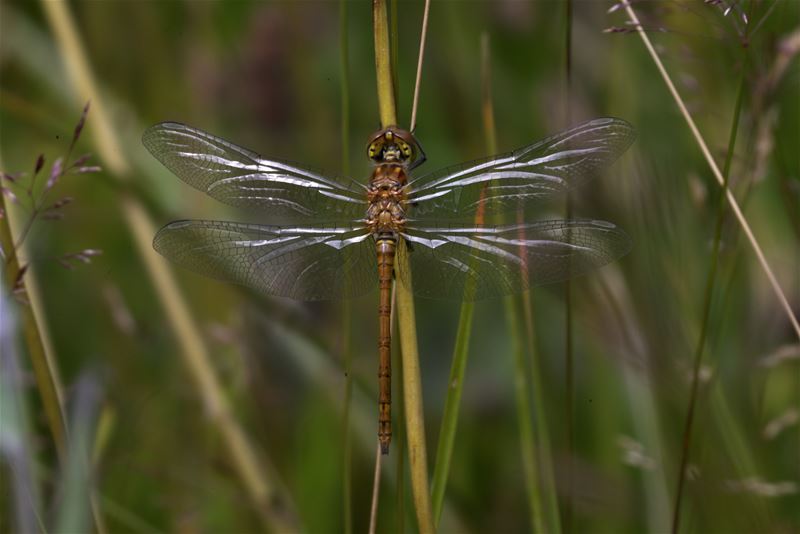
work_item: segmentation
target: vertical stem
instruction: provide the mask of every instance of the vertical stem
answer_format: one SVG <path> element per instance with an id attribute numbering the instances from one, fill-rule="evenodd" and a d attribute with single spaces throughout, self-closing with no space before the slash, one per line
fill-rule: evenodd
<path id="1" fill-rule="evenodd" d="M 517 406 L 517 416 L 520 433 L 520 439 L 522 462 L 524 478 L 528 499 L 528 511 L 530 515 L 531 528 L 532 532 L 539 533 L 548 532 L 544 522 L 544 513 L 540 489 L 537 459 L 532 423 L 532 413 L 530 405 L 530 394 L 525 362 L 525 350 L 522 341 L 521 321 L 513 298 L 505 298 L 506 313 L 514 358 L 514 379 L 515 399 Z"/>
<path id="2" fill-rule="evenodd" d="M 32 305 L 20 306 L 20 316 L 25 343 L 27 347 L 36 384 L 43 406 L 48 427 L 52 436 L 58 458 L 62 462 L 66 460 L 66 442 L 67 432 L 63 407 L 62 387 L 55 363 L 47 352 Z M 10 216 L 5 204 L 5 195 L 0 194 L 0 207 L 4 215 L 0 218 L 0 244 L 5 255 L 4 276 L 9 292 L 20 276 L 20 264 L 10 225 Z M 25 283 L 22 279 L 20 287 L 25 291 Z"/>
<path id="3" fill-rule="evenodd" d="M 393 79 L 388 18 L 386 0 L 373 0 L 373 21 L 377 87 L 380 123 L 382 127 L 386 127 L 397 124 L 395 96 Z"/>
<path id="4" fill-rule="evenodd" d="M 432 481 L 432 493 L 434 524 L 438 527 L 441 515 L 446 487 L 455 439 L 458 416 L 468 353 L 474 307 L 474 302 L 463 302 L 461 309 L 449 379 L 447 383 L 448 387 L 436 455 L 436 459 Z"/>
<path id="5" fill-rule="evenodd" d="M 401 351 L 408 450 L 413 495 L 419 531 L 425 534 L 434 532 L 428 483 L 427 456 L 425 437 L 421 382 L 413 300 L 411 293 L 411 275 L 406 259 L 406 250 L 397 255 L 395 266 L 396 278 L 401 273 L 405 283 L 397 285 L 397 296 L 396 311 L 398 316 Z M 373 14 L 378 100 L 381 125 L 385 127 L 396 124 L 396 111 L 390 52 L 386 0 L 373 0 Z M 400 240 L 397 247 L 405 247 L 404 241 Z"/>
<path id="6" fill-rule="evenodd" d="M 413 299 L 409 288 L 404 286 L 411 280 L 407 272 L 404 276 L 404 284 L 398 284 L 397 295 L 397 310 L 399 325 L 400 342 L 403 362 L 402 369 L 403 374 L 409 466 L 411 474 L 412 491 L 419 530 L 423 534 L 434 532 L 428 481 L 427 454 L 425 437 L 421 379 L 418 354 Z M 395 267 L 401 271 L 410 267 L 403 262 L 407 252 L 399 256 Z M 398 246 L 404 247 L 405 243 L 401 241 Z"/>
<path id="7" fill-rule="evenodd" d="M 395 397 L 398 401 L 394 403 L 395 420 L 396 424 L 392 426 L 395 437 L 395 451 L 397 455 L 396 466 L 396 484 L 395 497 L 396 501 L 395 512 L 395 532 L 401 533 L 405 532 L 404 524 L 405 520 L 405 478 L 406 472 L 405 467 L 405 418 L 403 376 L 400 354 L 396 347 L 393 347 L 393 353 L 395 376 L 393 383 L 396 387 L 396 393 Z M 394 339 L 397 332 L 396 295 L 398 287 L 395 283 L 392 294 L 392 339 Z"/>
<path id="8" fill-rule="evenodd" d="M 728 148 L 723 170 L 723 185 L 717 208 L 712 254 L 704 292 L 702 318 L 700 333 L 694 354 L 692 380 L 689 399 L 682 437 L 682 442 L 675 501 L 673 512 L 672 529 L 673 534 L 677 533 L 679 529 L 682 499 L 685 486 L 685 479 L 691 441 L 691 435 L 699 387 L 699 374 L 709 326 L 714 283 L 718 265 L 722 228 L 726 210 L 725 193 L 728 189 L 730 169 L 736 141 L 740 116 L 746 84 L 746 70 L 747 50 L 743 48 L 743 62 L 741 75 L 730 133 Z"/>
<path id="9" fill-rule="evenodd" d="M 371 534 L 375 534 L 377 525 L 377 517 L 379 496 L 380 484 L 380 478 L 383 452 L 382 452 L 380 443 L 377 444 L 376 451 L 376 455 L 374 469 L 373 488 L 370 511 L 370 519 L 368 533 Z"/>

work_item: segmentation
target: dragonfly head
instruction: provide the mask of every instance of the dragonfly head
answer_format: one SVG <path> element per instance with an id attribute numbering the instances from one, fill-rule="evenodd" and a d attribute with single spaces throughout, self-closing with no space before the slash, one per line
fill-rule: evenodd
<path id="1" fill-rule="evenodd" d="M 425 160 L 425 156 L 419 144 L 411 133 L 395 126 L 391 126 L 378 132 L 371 137 L 368 146 L 368 156 L 375 164 L 390 163 L 398 163 L 410 169 L 416 167 Z"/>

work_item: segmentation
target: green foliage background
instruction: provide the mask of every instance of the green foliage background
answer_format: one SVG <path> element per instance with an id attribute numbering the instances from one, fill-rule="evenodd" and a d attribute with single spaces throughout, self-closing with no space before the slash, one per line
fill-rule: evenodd
<path id="1" fill-rule="evenodd" d="M 234 219 L 237 215 L 180 182 L 146 153 L 138 140 L 145 126 L 168 119 L 188 123 L 268 155 L 367 180 L 364 141 L 378 126 L 370 2 L 347 2 L 350 122 L 348 162 L 342 156 L 339 2 L 194 1 L 178 2 L 74 1 L 70 7 L 127 158 L 135 164 L 129 185 L 120 185 L 106 173 L 65 178 L 58 191 L 75 198 L 62 221 L 38 223 L 28 245 L 55 356 L 72 406 L 74 386 L 88 371 L 102 392 L 98 410 L 108 434 L 92 476 L 108 532 L 252 532 L 264 529 L 177 354 L 176 343 L 119 210 L 123 188 L 142 201 L 159 224 L 178 218 Z M 637 35 L 604 28 L 628 28 L 624 14 L 602 1 L 579 1 L 574 5 L 571 122 L 610 114 L 634 123 L 640 136 L 627 157 L 576 195 L 576 215 L 610 220 L 630 232 L 636 247 L 617 264 L 573 283 L 575 344 L 573 532 L 665 532 L 671 519 L 692 362 L 700 328 L 719 189 Z M 726 218 L 703 364 L 711 377 L 700 386 L 682 525 L 692 532 L 794 532 L 800 529 L 799 343 L 734 219 Z M 793 0 L 747 2 L 712 4 L 690 1 L 641 3 L 637 8 L 719 163 L 724 162 L 741 71 L 743 12 L 752 13 L 744 103 L 733 158 L 731 184 L 793 307 L 800 310 L 800 75 L 797 58 L 800 4 Z M 305 532 L 343 531 L 343 304 L 307 304 L 261 298 L 183 271 L 176 273 L 241 425 L 286 491 Z M 480 36 L 486 31 L 491 43 L 492 89 L 500 150 L 513 149 L 566 127 L 564 3 L 553 1 L 459 1 L 433 2 L 416 132 L 429 158 L 421 172 L 486 155 L 481 113 Z M 442 527 L 443 532 L 514 532 L 530 530 L 514 401 L 514 363 L 501 303 L 478 304 Z M 4 172 L 30 171 L 39 152 L 52 161 L 65 150 L 81 110 L 39 2 L 6 0 L 0 7 L 0 154 Z M 352 302 L 353 405 L 352 508 L 355 532 L 367 530 L 377 415 L 376 293 Z M 561 511 L 566 510 L 567 416 L 564 410 L 564 305 L 561 287 L 534 290 L 535 342 L 544 383 L 542 412 L 549 431 Z M 458 303 L 417 300 L 429 457 L 433 466 L 459 310 Z M 413 88 L 422 1 L 397 2 L 399 117 L 407 124 Z M 59 470 L 32 384 L 16 391 L 29 406 L 38 482 L 48 504 L 40 512 L 45 523 L 57 506 Z M 384 472 L 378 530 L 395 531 L 398 525 L 397 442 Z M 0 531 L 13 532 L 14 462 L 0 466 Z M 70 271 L 47 259 L 85 248 L 104 250 L 90 265 Z M 764 434 L 768 423 L 787 413 L 796 421 L 774 437 Z M 78 153 L 93 152 L 91 110 Z M 762 360 L 781 350 L 796 356 L 770 368 Z M 405 530 L 416 529 L 409 498 L 404 501 Z M 768 84 L 783 59 L 790 61 L 779 80 Z M 541 217 L 563 212 L 557 201 Z"/>

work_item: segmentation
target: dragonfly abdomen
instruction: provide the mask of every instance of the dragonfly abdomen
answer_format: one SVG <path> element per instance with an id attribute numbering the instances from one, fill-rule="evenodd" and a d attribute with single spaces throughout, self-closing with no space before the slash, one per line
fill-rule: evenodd
<path id="1" fill-rule="evenodd" d="M 379 238 L 376 244 L 378 265 L 379 283 L 379 336 L 378 340 L 379 360 L 379 370 L 378 374 L 379 382 L 379 443 L 383 454 L 388 453 L 391 436 L 391 314 L 392 303 L 391 298 L 392 277 L 396 246 L 396 236 Z"/>

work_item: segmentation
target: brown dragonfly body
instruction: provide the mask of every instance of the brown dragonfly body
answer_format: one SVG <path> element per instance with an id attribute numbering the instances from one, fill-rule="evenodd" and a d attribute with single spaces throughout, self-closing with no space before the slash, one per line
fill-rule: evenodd
<path id="1" fill-rule="evenodd" d="M 417 158 L 420 152 L 410 133 L 391 127 L 377 133 L 369 145 L 368 152 L 371 158 L 376 164 L 368 185 L 367 197 L 369 204 L 365 223 L 375 237 L 377 252 L 379 295 L 379 336 L 378 340 L 379 354 L 379 442 L 383 453 L 388 453 L 391 435 L 391 292 L 395 255 L 399 235 L 405 231 L 406 187 L 408 180 L 406 170 Z"/>
<path id="2" fill-rule="evenodd" d="M 215 278 L 243 285 L 263 294 L 309 301 L 357 297 L 379 287 L 379 440 L 383 454 L 388 452 L 391 436 L 391 293 L 396 255 L 415 273 L 414 284 L 406 284 L 408 272 L 400 269 L 399 280 L 421 297 L 460 300 L 478 300 L 516 293 L 535 285 L 561 281 L 607 264 L 625 254 L 631 246 L 627 234 L 609 222 L 592 220 L 533 220 L 529 211 L 543 200 L 574 188 L 614 161 L 634 140 L 633 128 L 623 120 L 608 118 L 593 120 L 517 150 L 414 177 L 410 174 L 426 157 L 411 133 L 393 126 L 380 131 L 371 138 L 366 151 L 374 166 L 368 185 L 332 178 L 298 164 L 265 157 L 207 133 L 178 123 L 161 123 L 146 130 L 142 143 L 161 162 L 186 183 L 229 205 L 257 210 L 265 223 L 257 224 L 207 220 L 180 220 L 164 226 L 154 238 L 154 249 L 179 265 Z M 484 215 L 497 215 L 515 213 L 516 224 L 487 225 Z"/>

